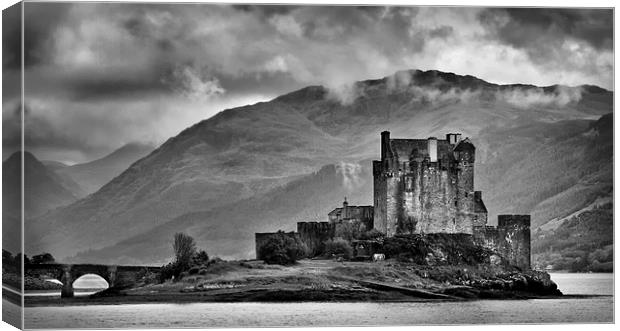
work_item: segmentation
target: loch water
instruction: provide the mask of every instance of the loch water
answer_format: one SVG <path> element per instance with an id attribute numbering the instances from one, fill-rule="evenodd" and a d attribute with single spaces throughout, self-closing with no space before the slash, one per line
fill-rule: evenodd
<path id="1" fill-rule="evenodd" d="M 585 323 L 613 323 L 613 274 L 571 274 L 553 273 L 552 278 L 565 294 L 604 295 L 596 297 L 580 298 L 516 300 L 485 300 L 462 302 L 336 303 L 330 302 L 270 303 L 235 303 L 145 304 L 100 305 L 51 307 L 30 307 L 25 309 L 25 328 L 102 328 L 225 327 L 336 326 L 381 326 L 454 324 Z"/>

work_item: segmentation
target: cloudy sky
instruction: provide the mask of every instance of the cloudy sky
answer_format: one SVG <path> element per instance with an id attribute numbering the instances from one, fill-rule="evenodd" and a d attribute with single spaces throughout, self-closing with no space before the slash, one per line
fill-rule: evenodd
<path id="1" fill-rule="evenodd" d="M 99 157 L 127 143 L 139 141 L 159 144 L 183 129 L 224 109 L 266 100 L 313 83 L 334 87 L 356 80 L 384 77 L 402 69 L 434 69 L 472 75 L 496 83 L 564 84 L 569 85 L 593 84 L 613 90 L 613 15 L 611 10 L 406 7 L 246 6 L 195 4 L 77 3 L 71 4 L 25 3 L 25 76 L 27 148 L 41 159 L 51 159 L 74 163 Z M 19 76 L 20 55 L 11 51 L 19 48 L 18 20 L 3 20 L 3 157 L 18 147 L 18 127 L 12 125 L 19 98 L 17 86 L 6 83 Z"/>

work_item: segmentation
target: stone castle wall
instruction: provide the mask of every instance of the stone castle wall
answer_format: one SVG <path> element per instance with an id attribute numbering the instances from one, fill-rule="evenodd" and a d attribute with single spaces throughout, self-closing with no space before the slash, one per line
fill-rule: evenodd
<path id="1" fill-rule="evenodd" d="M 493 226 L 475 226 L 473 236 L 474 243 L 480 246 L 496 251 L 498 247 L 499 238 L 499 234 L 497 228 Z"/>
<path id="2" fill-rule="evenodd" d="M 497 228 L 498 236 L 497 250 L 507 261 L 511 265 L 521 268 L 523 270 L 531 269 L 531 257 L 530 252 L 531 248 L 530 227 L 530 215 L 499 215 Z"/>
<path id="3" fill-rule="evenodd" d="M 325 246 L 325 242 L 330 239 L 333 239 L 335 231 L 335 224 L 330 222 L 297 222 L 297 232 L 302 242 L 304 242 L 308 249 L 308 253 L 312 256 L 320 255 L 324 253 Z"/>

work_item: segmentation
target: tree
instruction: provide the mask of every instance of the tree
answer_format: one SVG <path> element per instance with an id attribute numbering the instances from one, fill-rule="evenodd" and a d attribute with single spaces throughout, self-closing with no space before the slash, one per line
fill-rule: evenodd
<path id="1" fill-rule="evenodd" d="M 285 233 L 280 231 L 270 236 L 264 244 L 259 247 L 259 254 L 267 264 L 272 264 L 289 265 L 294 264 L 297 260 L 305 255 L 307 250 L 306 246 L 301 241 L 298 237 L 288 235 Z"/>
<path id="2" fill-rule="evenodd" d="M 49 253 L 41 253 L 43 254 L 36 255 L 31 258 L 31 263 L 33 264 L 37 264 L 54 263 L 55 261 L 54 257 Z"/>
<path id="3" fill-rule="evenodd" d="M 183 233 L 175 233 L 174 238 L 173 248 L 175 255 L 176 263 L 180 268 L 184 269 L 188 267 L 191 261 L 192 256 L 196 253 L 196 245 L 194 239 L 190 236 Z"/>
<path id="4" fill-rule="evenodd" d="M 2 249 L 2 255 L 3 263 L 8 263 L 4 261 L 7 261 L 12 262 L 13 257 L 11 252 L 8 251 L 4 249 Z"/>
<path id="5" fill-rule="evenodd" d="M 351 246 L 348 241 L 339 237 L 337 237 L 332 240 L 331 239 L 325 242 L 325 250 L 328 255 L 334 255 L 338 256 L 339 255 L 347 259 L 351 258 L 353 254 L 353 250 Z"/>

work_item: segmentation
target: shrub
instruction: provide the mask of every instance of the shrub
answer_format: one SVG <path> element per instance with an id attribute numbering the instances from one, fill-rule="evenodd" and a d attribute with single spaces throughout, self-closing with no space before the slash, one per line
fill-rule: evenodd
<path id="1" fill-rule="evenodd" d="M 198 266 L 194 266 L 192 267 L 188 270 L 188 273 L 191 275 L 197 274 L 199 272 L 200 268 Z"/>
<path id="2" fill-rule="evenodd" d="M 489 257 L 492 252 L 480 246 L 474 244 L 470 236 L 462 234 L 439 234 L 433 234 L 421 235 L 417 234 L 407 235 L 399 235 L 384 239 L 383 249 L 387 258 L 397 258 L 398 260 L 412 262 L 418 264 L 476 264 L 488 262 Z"/>
<path id="3" fill-rule="evenodd" d="M 139 271 L 136 275 L 136 279 L 145 283 L 146 284 L 156 283 L 160 278 L 160 275 L 152 272 L 145 268 Z"/>
<path id="4" fill-rule="evenodd" d="M 360 238 L 360 239 L 367 240 L 376 240 L 381 239 L 385 237 L 385 234 L 375 229 L 372 229 L 368 231 L 363 233 Z"/>
<path id="5" fill-rule="evenodd" d="M 50 263 L 54 263 L 55 261 L 54 257 L 49 253 L 41 253 L 43 254 L 36 255 L 32 257 L 30 262 L 34 264 L 41 264 Z"/>
<path id="6" fill-rule="evenodd" d="M 351 246 L 348 241 L 342 238 L 338 237 L 333 239 L 328 240 L 325 244 L 325 248 L 326 254 L 330 255 L 337 255 L 342 256 L 345 258 L 350 259 L 353 254 L 353 250 Z"/>
<path id="7" fill-rule="evenodd" d="M 339 237 L 349 241 L 360 238 L 365 231 L 365 227 L 363 223 L 359 222 L 351 221 L 344 221 L 337 224 L 335 230 L 335 237 Z"/>
<path id="8" fill-rule="evenodd" d="M 159 274 L 159 281 L 163 283 L 164 282 L 174 277 L 175 279 L 179 279 L 179 277 L 182 271 L 183 271 L 183 267 L 181 266 L 175 261 L 167 264 L 161 267 Z"/>
<path id="9" fill-rule="evenodd" d="M 220 258 L 216 256 L 215 258 L 214 256 L 214 258 L 210 260 L 208 264 L 210 265 L 212 264 L 216 264 L 224 262 L 225 261 Z"/>
<path id="10" fill-rule="evenodd" d="M 281 231 L 274 234 L 268 238 L 264 244 L 259 247 L 259 254 L 267 264 L 272 264 L 289 265 L 294 263 L 305 255 L 306 251 L 306 247 L 305 246 L 298 237 L 289 235 Z"/>
<path id="11" fill-rule="evenodd" d="M 198 251 L 200 252 L 195 253 L 192 257 L 191 265 L 193 266 L 200 265 L 205 265 L 209 264 L 209 257 L 206 251 L 202 250 Z"/>

